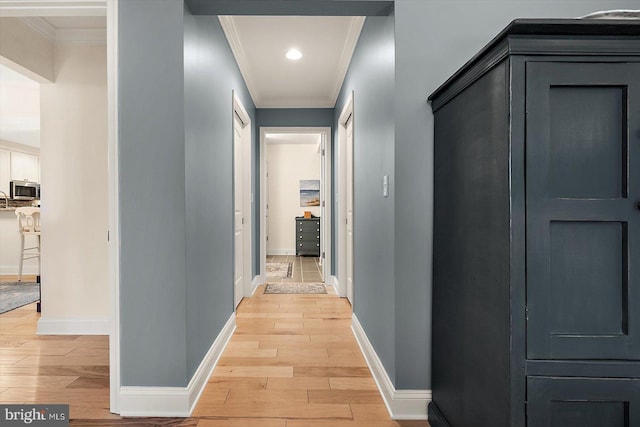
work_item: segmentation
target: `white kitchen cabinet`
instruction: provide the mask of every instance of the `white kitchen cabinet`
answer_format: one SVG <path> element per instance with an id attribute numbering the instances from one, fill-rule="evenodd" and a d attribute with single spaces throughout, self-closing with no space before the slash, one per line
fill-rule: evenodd
<path id="1" fill-rule="evenodd" d="M 9 195 L 9 182 L 11 179 L 11 175 L 10 171 L 11 169 L 11 158 L 10 151 L 4 149 L 0 149 L 0 191 L 2 191 Z"/>
<path id="2" fill-rule="evenodd" d="M 11 180 L 25 180 L 35 182 L 40 182 L 39 171 L 39 160 L 38 156 L 30 154 L 15 151 L 11 151 Z"/>

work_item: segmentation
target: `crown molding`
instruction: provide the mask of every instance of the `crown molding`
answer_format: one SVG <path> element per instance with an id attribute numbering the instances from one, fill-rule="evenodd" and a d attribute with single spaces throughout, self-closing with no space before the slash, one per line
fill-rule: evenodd
<path id="1" fill-rule="evenodd" d="M 56 33 L 56 29 L 41 17 L 32 16 L 34 17 L 23 17 L 19 19 L 33 30 L 44 37 L 51 42 L 55 42 Z"/>
<path id="2" fill-rule="evenodd" d="M 250 69 L 246 53 L 242 45 L 237 26 L 233 16 L 219 16 L 218 18 L 229 43 L 231 49 L 253 101 L 256 107 L 261 107 L 261 99 L 255 85 L 253 76 Z"/>
<path id="3" fill-rule="evenodd" d="M 334 108 L 335 104 L 335 100 L 328 97 L 296 96 L 292 96 L 288 97 L 279 97 L 277 98 L 273 97 L 259 104 L 255 103 L 257 108 Z"/>
<path id="4" fill-rule="evenodd" d="M 6 0 L 0 0 L 0 17 L 23 17 L 46 16 L 106 16 L 106 12 L 107 0 Z"/>
<path id="5" fill-rule="evenodd" d="M 355 49 L 365 21 L 365 16 L 353 16 L 350 25 L 336 72 L 336 77 L 330 99 L 331 106 L 334 106 L 343 84 L 347 72 Z"/>
<path id="6" fill-rule="evenodd" d="M 67 28 L 57 29 L 49 24 L 43 17 L 20 17 L 19 19 L 33 30 L 44 37 L 52 43 L 77 44 L 106 44 L 106 28 L 102 29 L 96 28 L 79 28 L 75 29 Z"/>

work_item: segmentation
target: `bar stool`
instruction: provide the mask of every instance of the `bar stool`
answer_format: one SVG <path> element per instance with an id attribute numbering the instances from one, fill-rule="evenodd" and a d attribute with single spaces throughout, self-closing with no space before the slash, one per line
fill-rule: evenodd
<path id="1" fill-rule="evenodd" d="M 21 240 L 20 259 L 18 281 L 21 281 L 24 260 L 38 258 L 38 275 L 40 275 L 40 207 L 22 207 L 15 210 L 18 221 L 18 231 L 20 234 Z M 25 236 L 33 236 L 37 238 L 37 246 L 25 248 Z"/>

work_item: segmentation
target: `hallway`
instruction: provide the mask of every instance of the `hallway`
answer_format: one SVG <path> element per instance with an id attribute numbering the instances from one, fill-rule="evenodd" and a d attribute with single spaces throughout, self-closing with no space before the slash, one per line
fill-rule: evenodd
<path id="1" fill-rule="evenodd" d="M 260 286 L 253 297 L 244 299 L 237 311 L 237 328 L 209 381 L 190 419 L 153 418 L 121 418 L 109 413 L 108 364 L 108 337 L 74 336 L 35 336 L 38 317 L 32 304 L 0 316 L 0 403 L 67 403 L 71 405 L 71 425 L 201 426 L 210 427 L 429 427 L 427 421 L 411 421 L 397 422 L 391 420 L 351 331 L 351 310 L 347 301 L 332 295 L 263 295 L 264 286 Z"/>

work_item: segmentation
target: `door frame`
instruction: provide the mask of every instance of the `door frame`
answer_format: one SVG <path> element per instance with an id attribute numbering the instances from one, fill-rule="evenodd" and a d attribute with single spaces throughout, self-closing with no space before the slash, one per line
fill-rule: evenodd
<path id="1" fill-rule="evenodd" d="M 331 145 L 332 135 L 330 127 L 260 127 L 260 148 L 259 152 L 260 184 L 260 231 L 259 235 L 260 243 L 260 278 L 263 283 L 266 279 L 266 261 L 267 251 L 266 238 L 267 222 L 266 218 L 267 178 L 266 134 L 271 133 L 306 134 L 312 133 L 321 135 L 322 140 L 321 144 L 324 151 L 324 168 L 320 175 L 324 178 L 321 182 L 321 206 L 324 202 L 323 209 L 325 213 L 321 215 L 321 261 L 323 265 L 323 280 L 325 284 L 333 285 L 335 281 L 331 280 L 332 236 L 333 223 L 332 212 L 333 200 L 331 191 L 332 185 L 332 154 Z"/>
<path id="2" fill-rule="evenodd" d="M 118 10 L 119 0 L 107 0 L 107 75 L 108 125 L 108 177 L 109 259 L 109 280 L 111 291 L 111 330 L 109 336 L 110 405 L 110 412 L 120 414 L 121 381 L 120 350 L 120 241 L 119 191 L 118 108 L 118 94 L 119 90 L 118 71 Z"/>
<path id="3" fill-rule="evenodd" d="M 338 120 L 337 166 L 338 170 L 337 183 L 337 192 L 340 198 L 337 200 L 336 223 L 340 225 L 337 230 L 337 280 L 338 284 L 337 289 L 339 296 L 348 298 L 353 306 L 354 294 L 353 288 L 350 296 L 347 287 L 347 281 L 346 274 L 347 268 L 346 240 L 347 242 L 346 227 L 347 214 L 346 209 L 347 204 L 346 196 L 347 192 L 346 143 L 347 134 L 346 129 L 346 125 L 349 117 L 353 123 L 354 117 L 354 92 L 352 91 L 346 100 Z M 355 209 L 352 217 L 352 233 L 354 233 L 355 215 Z M 352 175 L 351 180 L 352 188 L 355 188 Z M 352 277 L 353 284 L 356 280 Z M 353 143 L 353 131 L 352 133 L 352 145 Z M 353 165 L 353 156 L 352 154 L 352 167 Z M 353 255 L 351 259 L 353 265 Z"/>
<path id="4" fill-rule="evenodd" d="M 232 137 L 235 148 L 235 125 L 236 113 L 244 125 L 241 138 L 242 148 L 241 161 L 243 165 L 243 169 L 241 178 L 242 182 L 243 193 L 242 210 L 244 222 L 243 233 L 243 272 L 242 293 L 243 297 L 249 297 L 253 294 L 252 281 L 252 211 L 251 207 L 253 198 L 251 191 L 251 148 L 252 126 L 251 119 L 242 102 L 235 91 L 232 91 Z M 234 310 L 240 301 L 236 303 L 234 295 Z M 235 174 L 234 172 L 234 190 L 235 188 Z M 234 266 L 235 264 L 235 249 L 234 251 Z M 235 189 L 234 191 L 234 201 L 235 199 Z"/>

